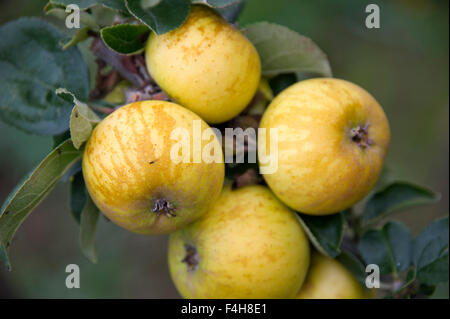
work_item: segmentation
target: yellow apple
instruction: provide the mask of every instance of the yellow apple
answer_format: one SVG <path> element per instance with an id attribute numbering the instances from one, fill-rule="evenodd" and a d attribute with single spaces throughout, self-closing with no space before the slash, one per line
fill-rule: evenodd
<path id="1" fill-rule="evenodd" d="M 182 105 L 193 111 L 209 123 L 221 123 L 234 117 L 242 111 L 249 103 L 257 90 L 261 73 L 261 65 L 257 51 L 250 41 L 212 9 L 201 5 L 196 5 L 191 7 L 191 13 L 183 25 L 175 30 L 162 35 L 152 34 L 149 38 L 145 51 L 147 67 L 149 72 L 161 88 L 172 98 Z"/>
<path id="2" fill-rule="evenodd" d="M 293 298 L 300 289 L 308 269 L 310 253 L 308 240 L 295 214 L 279 201 L 266 187 L 255 185 L 233 190 L 228 185 L 208 212 L 197 221 L 170 235 L 169 247 L 169 267 L 172 278 L 180 294 L 185 298 Z"/>
<path id="3" fill-rule="evenodd" d="M 363 287 L 342 264 L 333 259 L 314 251 L 311 256 L 310 268 L 304 283 L 300 291 L 297 296 L 297 299 L 363 299 L 368 297 L 368 295 Z"/>
<path id="4" fill-rule="evenodd" d="M 195 122 L 201 131 L 210 130 L 208 125 L 192 112 L 176 104 L 163 101 L 144 101 L 130 104 L 122 107 L 104 119 L 94 130 L 85 148 L 82 163 L 83 175 L 90 195 L 95 203 L 110 220 L 127 229 L 137 233 L 146 234 L 169 233 L 193 221 L 206 212 L 211 203 L 217 199 L 222 189 L 224 177 L 224 165 L 222 161 L 215 161 L 208 163 L 202 160 L 195 162 L 193 158 L 203 150 L 189 151 L 189 161 L 175 162 L 170 150 L 180 141 L 171 134 L 176 129 L 186 129 L 191 147 L 193 143 Z M 211 141 L 222 157 L 219 141 L 214 135 Z"/>
<path id="5" fill-rule="evenodd" d="M 320 215 L 335 213 L 346 209 L 362 199 L 371 189 L 379 177 L 390 142 L 390 131 L 387 119 L 381 107 L 371 95 L 359 86 L 343 80 L 327 78 L 317 78 L 296 83 L 283 91 L 273 100 L 264 114 L 259 127 L 267 129 L 266 148 L 270 149 L 269 129 L 277 129 L 278 133 L 278 148 L 278 169 L 271 174 L 264 174 L 264 178 L 271 189 L 284 203 L 293 209 L 307 214 Z M 257 147 L 261 148 L 261 139 Z"/>

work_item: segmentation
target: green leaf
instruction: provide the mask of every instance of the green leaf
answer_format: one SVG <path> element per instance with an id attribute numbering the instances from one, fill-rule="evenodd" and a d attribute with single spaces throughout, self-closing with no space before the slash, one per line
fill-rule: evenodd
<path id="1" fill-rule="evenodd" d="M 88 66 L 88 70 L 90 86 L 90 90 L 92 90 L 96 88 L 97 72 L 98 74 L 99 67 L 96 61 L 97 59 L 93 52 L 89 49 L 94 42 L 94 38 L 90 38 L 85 41 L 81 42 L 77 45 L 77 47 L 82 55 L 83 59 L 87 65 Z M 72 106 L 74 105 L 71 102 Z"/>
<path id="2" fill-rule="evenodd" d="M 297 78 L 295 74 L 293 73 L 288 73 L 284 74 L 281 74 L 276 76 L 269 80 L 269 84 L 273 91 L 274 96 L 278 95 L 278 94 L 291 85 L 297 82 Z"/>
<path id="3" fill-rule="evenodd" d="M 75 148 L 78 149 L 88 140 L 96 124 L 100 122 L 100 120 L 96 114 L 85 104 L 76 104 L 73 109 L 71 114 L 70 121 L 70 131 L 72 140 Z"/>
<path id="4" fill-rule="evenodd" d="M 410 267 L 412 259 L 412 238 L 410 232 L 405 226 L 398 222 L 390 222 L 385 224 L 381 230 L 369 230 L 363 234 L 358 244 L 358 249 L 362 257 L 366 264 L 375 264 L 379 266 L 381 274 L 393 274 L 396 276 Z"/>
<path id="5" fill-rule="evenodd" d="M 128 13 L 128 11 L 125 4 L 125 0 L 102 0 L 101 3 L 105 6 L 112 9 L 125 13 Z"/>
<path id="6" fill-rule="evenodd" d="M 207 5 L 214 8 L 222 8 L 230 6 L 243 1 L 239 0 L 192 0 L 192 3 L 197 4 L 202 4 Z"/>
<path id="7" fill-rule="evenodd" d="M 103 28 L 101 31 L 101 37 L 105 44 L 112 50 L 121 54 L 136 54 L 143 51 L 145 46 L 146 41 L 151 30 L 145 25 L 120 24 L 109 27 Z"/>
<path id="8" fill-rule="evenodd" d="M 82 172 L 81 171 L 76 173 L 71 181 L 70 186 L 70 205 L 72 214 L 75 220 L 80 223 L 82 211 L 86 204 L 88 196 Z"/>
<path id="9" fill-rule="evenodd" d="M 343 264 L 345 268 L 349 270 L 356 279 L 360 282 L 364 284 L 366 279 L 367 275 L 365 271 L 365 267 L 361 261 L 355 256 L 349 252 L 343 250 L 339 256 L 337 256 L 336 260 Z"/>
<path id="10" fill-rule="evenodd" d="M 60 87 L 67 87 L 79 97 L 87 100 L 89 89 L 89 80 L 87 67 L 76 47 L 63 51 L 59 44 L 66 37 L 54 27 L 36 18 L 22 18 L 0 27 L 0 89 L 0 118 L 6 122 L 26 132 L 44 135 L 53 135 L 61 133 L 69 128 L 69 116 L 72 108 L 71 104 L 57 98 L 55 90 Z"/>
<path id="11" fill-rule="evenodd" d="M 81 214 L 80 229 L 80 246 L 83 253 L 92 263 L 97 263 L 97 252 L 95 246 L 95 233 L 99 215 L 99 211 L 98 209 L 89 196 L 87 196 L 87 200 L 85 205 Z"/>
<path id="12" fill-rule="evenodd" d="M 439 283 L 448 281 L 449 263 L 449 218 L 447 217 L 437 220 L 432 223 L 418 235 L 414 242 L 413 255 L 413 259 L 417 274 L 417 279 L 423 283 L 430 285 L 434 285 Z"/>
<path id="13" fill-rule="evenodd" d="M 157 34 L 163 34 L 175 29 L 183 24 L 189 14 L 190 6 L 188 0 L 161 0 L 155 5 L 144 9 L 140 0 L 126 0 L 126 5 L 129 11 L 133 16 L 153 30 Z"/>
<path id="14" fill-rule="evenodd" d="M 248 26 L 244 33 L 255 46 L 260 56 L 262 65 L 262 73 L 266 76 L 275 76 L 279 74 L 304 72 L 311 73 L 327 77 L 332 77 L 332 72 L 327 57 L 317 45 L 312 40 L 297 33 L 283 26 L 265 22 L 260 22 Z"/>
<path id="15" fill-rule="evenodd" d="M 57 9 L 65 9 L 65 6 L 61 4 L 58 4 L 51 1 L 53 0 L 49 0 L 49 2 L 44 6 L 43 11 L 46 14 L 52 10 Z"/>
<path id="16" fill-rule="evenodd" d="M 126 13 L 127 11 L 124 0 L 50 0 L 48 4 L 45 7 L 44 11 L 47 12 L 52 9 L 56 7 L 63 8 L 70 4 L 75 4 L 79 6 L 81 10 L 85 10 L 93 7 L 100 4 L 111 9 L 112 9 Z"/>
<path id="17" fill-rule="evenodd" d="M 82 146 L 82 144 L 88 140 L 90 136 L 95 125 L 100 122 L 100 118 L 89 107 L 89 106 L 82 102 L 77 99 L 74 94 L 63 88 L 56 89 L 56 94 L 65 100 L 72 100 L 75 105 L 72 110 L 70 118 L 70 132 L 74 147 L 78 149 Z"/>
<path id="18" fill-rule="evenodd" d="M 66 6 L 70 4 L 76 4 L 81 10 L 89 8 L 98 4 L 102 2 L 101 1 L 93 0 L 50 0 L 48 5 L 47 6 L 51 5 L 56 6 Z"/>
<path id="19" fill-rule="evenodd" d="M 225 19 L 230 23 L 235 23 L 237 20 L 243 9 L 245 5 L 245 0 L 237 0 L 225 7 L 219 7 L 215 9 L 223 16 L 224 20 Z"/>
<path id="20" fill-rule="evenodd" d="M 366 204 L 363 217 L 363 224 L 366 225 L 401 209 L 420 205 L 436 203 L 440 199 L 440 195 L 430 190 L 420 186 L 405 182 L 394 182 L 386 187 L 382 190 L 373 194 Z"/>
<path id="21" fill-rule="evenodd" d="M 301 223 L 309 238 L 317 250 L 323 254 L 333 258 L 340 254 L 340 245 L 342 241 L 344 232 L 344 219 L 342 213 L 335 214 L 324 216 L 314 216 L 302 214 L 298 214 Z"/>
<path id="22" fill-rule="evenodd" d="M 0 242 L 0 260 L 3 261 L 3 262 L 8 270 L 10 271 L 11 269 L 11 267 L 7 253 L 7 251 L 6 247 L 2 244 Z"/>
<path id="23" fill-rule="evenodd" d="M 82 153 L 75 149 L 71 141 L 67 140 L 61 144 L 55 149 L 27 176 L 16 187 L 6 200 L 0 211 L 0 245 L 5 248 L 8 248 L 14 235 L 18 228 L 35 207 L 44 199 L 53 188 L 59 180 L 72 165 L 79 160 Z"/>
<path id="24" fill-rule="evenodd" d="M 89 37 L 89 28 L 87 27 L 83 27 L 85 28 L 80 28 L 76 33 L 71 39 L 70 41 L 65 44 L 64 43 L 63 50 L 66 50 L 71 47 L 85 40 Z"/>

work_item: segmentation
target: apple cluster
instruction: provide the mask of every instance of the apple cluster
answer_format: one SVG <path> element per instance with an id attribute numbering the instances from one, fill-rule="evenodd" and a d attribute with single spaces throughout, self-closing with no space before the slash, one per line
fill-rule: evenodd
<path id="1" fill-rule="evenodd" d="M 179 293 L 186 298 L 363 298 L 368 296 L 365 290 L 340 263 L 313 250 L 296 214 L 325 215 L 341 212 L 361 200 L 372 188 L 379 177 L 390 141 L 389 125 L 382 108 L 370 94 L 355 84 L 334 78 L 318 78 L 301 81 L 287 88 L 275 97 L 263 114 L 259 127 L 278 131 L 278 169 L 270 174 L 262 174 L 265 185 L 250 185 L 236 189 L 225 183 L 225 166 L 223 162 L 197 163 L 190 161 L 175 163 L 171 160 L 170 151 L 175 142 L 169 137 L 176 127 L 192 131 L 194 121 L 201 121 L 202 131 L 211 125 L 225 122 L 238 116 L 251 102 L 261 82 L 261 62 L 255 47 L 244 35 L 212 9 L 195 4 L 183 26 L 162 35 L 152 34 L 148 40 L 145 52 L 147 68 L 152 77 L 172 101 L 140 101 L 121 107 L 99 123 L 91 135 L 84 151 L 82 166 L 86 186 L 93 201 L 110 220 L 131 231 L 141 234 L 171 234 L 168 253 L 170 273 Z M 216 137 L 212 135 L 212 143 L 221 144 Z M 258 140 L 266 143 L 270 138 Z"/>

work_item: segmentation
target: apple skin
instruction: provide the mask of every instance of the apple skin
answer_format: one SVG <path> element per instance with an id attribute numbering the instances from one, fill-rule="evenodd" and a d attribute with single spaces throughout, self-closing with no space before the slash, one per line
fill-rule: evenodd
<path id="1" fill-rule="evenodd" d="M 310 269 L 302 287 L 296 298 L 299 299 L 361 299 L 368 298 L 369 295 L 363 287 L 341 263 L 333 259 L 314 251 L 311 255 Z"/>
<path id="2" fill-rule="evenodd" d="M 222 18 L 218 13 L 203 5 L 194 5 L 188 18 L 182 26 L 168 33 L 161 35 L 151 34 L 147 43 L 145 52 L 148 71 L 162 89 L 172 98 L 182 105 L 193 111 L 209 123 L 219 123 L 224 122 L 236 116 L 249 104 L 257 89 L 261 74 L 261 65 L 258 53 L 252 43 L 236 29 Z"/>
<path id="3" fill-rule="evenodd" d="M 220 197 L 205 215 L 185 228 L 171 234 L 169 244 L 169 267 L 172 278 L 180 294 L 186 298 L 294 298 L 303 283 L 309 264 L 310 253 L 308 240 L 295 214 L 284 205 L 264 186 L 253 185 L 234 190 L 226 185 Z M 194 254 L 190 256 L 191 264 L 187 260 L 190 251 L 195 250 Z"/>
<path id="4" fill-rule="evenodd" d="M 282 91 L 271 103 L 261 119 L 260 128 L 278 128 L 278 168 L 274 174 L 264 174 L 264 179 L 277 197 L 294 210 L 311 215 L 322 215 L 335 213 L 347 209 L 363 198 L 372 188 L 379 177 L 390 142 L 390 131 L 387 119 L 380 105 L 368 92 L 356 85 L 344 80 L 328 78 L 318 78 L 299 82 Z M 269 135 L 267 135 L 267 149 L 269 149 Z M 257 145 L 261 148 L 261 142 Z"/>
<path id="5" fill-rule="evenodd" d="M 205 122 L 192 112 L 176 104 L 163 101 L 141 101 L 124 106 L 112 113 L 97 125 L 87 143 L 82 160 L 82 169 L 87 188 L 92 199 L 102 212 L 113 222 L 131 231 L 142 234 L 155 234 L 168 233 L 180 228 L 200 217 L 218 197 L 223 186 L 224 176 L 224 164 L 214 162 L 209 164 L 203 161 L 194 163 L 192 158 L 194 154 L 191 148 L 191 163 L 175 163 L 170 156 L 170 150 L 177 141 L 170 138 L 172 130 L 176 128 L 186 128 L 191 135 L 191 146 L 193 137 L 193 120 L 200 120 L 202 132 L 209 127 Z M 156 203 L 162 200 L 170 204 L 172 216 L 162 209 L 158 215 L 154 210 Z M 215 136 L 213 141 L 221 152 L 219 142 Z"/>

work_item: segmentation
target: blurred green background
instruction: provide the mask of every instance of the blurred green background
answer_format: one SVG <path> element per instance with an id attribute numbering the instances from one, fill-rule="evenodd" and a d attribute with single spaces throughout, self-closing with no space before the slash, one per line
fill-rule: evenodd
<path id="1" fill-rule="evenodd" d="M 415 234 L 436 217 L 448 214 L 449 172 L 449 1 L 413 0 L 372 1 L 248 0 L 239 22 L 241 26 L 258 21 L 268 21 L 285 25 L 311 38 L 327 53 L 335 76 L 357 83 L 373 94 L 384 108 L 390 121 L 392 133 L 392 142 L 387 164 L 394 178 L 421 183 L 443 194 L 439 205 L 414 209 L 395 216 L 412 227 Z M 78 243 L 78 227 L 68 210 L 68 184 L 60 183 L 48 198 L 35 210 L 18 231 L 10 253 L 14 271 L 8 272 L 0 266 L 0 297 L 51 298 L 179 298 L 169 276 L 166 258 L 167 236 L 149 237 L 134 235 L 101 218 L 97 238 L 99 261 L 97 265 L 90 264 L 80 251 Z M 9 192 L 21 178 L 49 152 L 52 146 L 51 138 L 27 135 L 0 122 L 0 203 L 4 200 Z M 23 16 L 41 16 L 46 0 L 0 0 L 0 24 Z M 364 22 L 366 17 L 365 8 L 370 3 L 377 3 L 381 9 L 381 29 L 366 29 Z M 65 286 L 65 266 L 74 263 L 81 267 L 81 288 L 68 290 Z"/>

